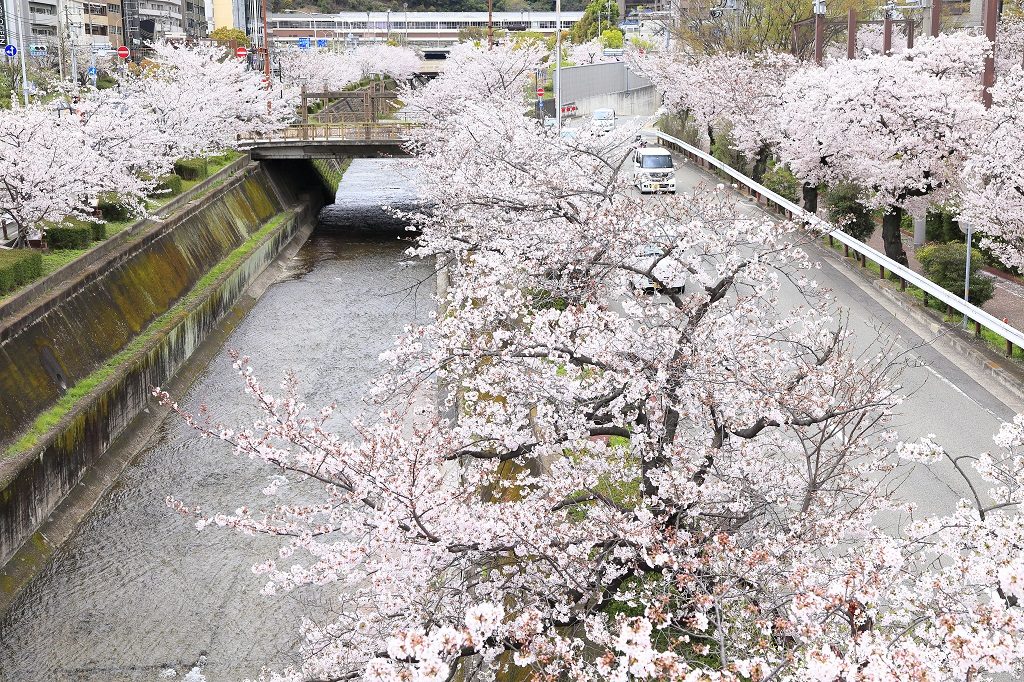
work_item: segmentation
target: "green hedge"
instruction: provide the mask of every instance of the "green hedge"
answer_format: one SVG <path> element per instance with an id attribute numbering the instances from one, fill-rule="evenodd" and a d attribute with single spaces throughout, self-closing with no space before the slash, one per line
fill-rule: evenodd
<path id="1" fill-rule="evenodd" d="M 131 208 L 121 202 L 120 198 L 116 193 L 108 192 L 99 195 L 97 206 L 101 212 L 104 220 L 110 222 L 119 222 L 129 220 L 133 215 Z"/>
<path id="2" fill-rule="evenodd" d="M 963 296 L 967 249 L 965 243 L 939 243 L 917 248 L 916 255 L 923 267 L 924 273 L 928 278 L 954 294 Z M 994 281 L 980 274 L 980 269 L 983 263 L 983 256 L 980 250 L 972 248 L 972 255 L 970 281 L 970 302 L 980 307 L 994 295 Z"/>
<path id="3" fill-rule="evenodd" d="M 49 227 L 45 229 L 45 236 L 48 247 L 53 250 L 80 249 L 88 248 L 93 238 L 92 223 L 86 223 L 82 221 L 69 221 L 62 224 Z"/>
<path id="4" fill-rule="evenodd" d="M 168 174 L 159 177 L 158 181 L 153 193 L 162 196 L 174 196 L 181 193 L 183 186 L 181 177 L 174 174 Z"/>
<path id="5" fill-rule="evenodd" d="M 801 183 L 785 164 L 778 162 L 769 162 L 768 167 L 762 178 L 761 183 L 767 188 L 794 203 L 799 203 L 801 194 Z"/>
<path id="6" fill-rule="evenodd" d="M 862 204 L 860 200 L 862 193 L 860 187 L 850 183 L 836 183 L 825 190 L 825 198 L 828 205 L 828 213 L 830 221 L 842 230 L 860 241 L 867 241 L 875 231 L 876 227 L 874 218 L 870 210 Z"/>
<path id="7" fill-rule="evenodd" d="M 208 159 L 204 157 L 182 159 L 174 162 L 174 173 L 178 176 L 185 180 L 199 180 L 204 179 L 209 176 Z"/>
<path id="8" fill-rule="evenodd" d="M 107 237 L 107 227 L 105 223 L 90 222 L 89 225 L 91 229 L 91 236 L 93 241 L 104 241 Z"/>
<path id="9" fill-rule="evenodd" d="M 33 250 L 0 250 L 0 295 L 5 294 L 42 276 L 42 256 L 40 252 Z"/>

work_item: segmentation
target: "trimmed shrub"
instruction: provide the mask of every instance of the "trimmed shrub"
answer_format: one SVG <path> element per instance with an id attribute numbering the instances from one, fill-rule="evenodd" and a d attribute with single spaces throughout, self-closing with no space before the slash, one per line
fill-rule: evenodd
<path id="1" fill-rule="evenodd" d="M 183 186 L 181 177 L 173 174 L 159 176 L 157 184 L 154 189 L 152 194 L 162 196 L 174 196 L 181 193 Z"/>
<path id="2" fill-rule="evenodd" d="M 0 250 L 0 295 L 5 294 L 42 276 L 42 255 L 39 251 L 31 250 Z"/>
<path id="3" fill-rule="evenodd" d="M 204 179 L 209 176 L 208 161 L 207 157 L 196 157 L 198 158 L 180 159 L 174 163 L 174 174 L 180 177 L 184 180 L 197 180 Z"/>
<path id="4" fill-rule="evenodd" d="M 90 222 L 89 225 L 91 229 L 91 237 L 93 241 L 104 241 L 107 237 L 107 227 L 105 223 Z"/>
<path id="5" fill-rule="evenodd" d="M 802 184 L 784 163 L 769 162 L 768 167 L 762 178 L 761 183 L 767 188 L 794 203 L 800 203 Z"/>
<path id="6" fill-rule="evenodd" d="M 852 183 L 838 183 L 827 188 L 825 193 L 825 197 L 828 207 L 829 220 L 837 227 L 860 241 L 865 241 L 872 235 L 876 228 L 875 220 L 870 210 L 865 207 L 860 201 L 861 189 Z"/>
<path id="7" fill-rule="evenodd" d="M 963 295 L 966 260 L 966 245 L 962 243 L 946 243 L 942 244 L 930 244 L 916 250 L 916 255 L 923 267 L 925 275 L 932 281 L 954 294 Z M 980 250 L 972 248 L 970 284 L 970 303 L 980 306 L 993 297 L 995 285 L 992 280 L 979 274 L 983 261 L 983 255 Z"/>
<path id="8" fill-rule="evenodd" d="M 733 139 L 731 133 L 731 125 L 723 124 L 720 129 L 714 131 L 710 149 L 711 155 L 725 164 L 744 173 L 747 169 L 747 160 L 745 156 L 733 148 Z M 719 175 L 731 182 L 732 178 L 719 171 Z"/>
<path id="9" fill-rule="evenodd" d="M 964 239 L 964 235 L 961 233 L 957 222 L 950 213 L 942 211 L 929 212 L 926 217 L 926 240 L 933 242 L 957 242 Z"/>
<path id="10" fill-rule="evenodd" d="M 63 224 L 47 227 L 44 232 L 48 247 L 53 250 L 84 249 L 88 248 L 92 240 L 92 223 L 87 223 L 83 221 L 66 220 Z"/>
<path id="11" fill-rule="evenodd" d="M 101 212 L 104 220 L 111 222 L 119 222 L 128 220 L 133 217 L 133 213 L 130 207 L 122 203 L 119 196 L 116 193 L 110 192 L 99 194 L 97 206 Z"/>

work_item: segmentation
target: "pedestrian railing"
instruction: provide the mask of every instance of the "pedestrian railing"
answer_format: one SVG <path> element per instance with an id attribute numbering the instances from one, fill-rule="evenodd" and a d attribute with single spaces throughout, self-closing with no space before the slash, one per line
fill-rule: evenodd
<path id="1" fill-rule="evenodd" d="M 367 142 L 405 142 L 409 137 L 409 132 L 415 124 L 407 122 L 396 121 L 382 122 L 345 122 L 325 124 L 297 124 L 267 134 L 253 133 L 238 135 L 238 141 L 243 148 L 271 143 L 296 142 L 336 142 L 341 143 L 350 142 L 354 143 Z"/>
<path id="2" fill-rule="evenodd" d="M 957 311 L 973 322 L 975 335 L 980 336 L 982 327 L 989 329 L 1005 340 L 1005 351 L 1008 356 L 1012 355 L 1013 347 L 1024 348 L 1024 333 L 936 284 L 922 275 L 891 259 L 857 239 L 834 227 L 829 223 L 753 180 L 709 154 L 677 138 L 658 131 L 644 131 L 656 136 L 667 146 L 676 149 L 694 163 L 706 169 L 714 168 L 732 178 L 758 202 L 776 206 L 791 219 L 798 219 L 828 238 L 831 245 L 836 241 L 843 245 L 846 255 L 853 251 L 864 266 L 868 260 L 878 265 L 881 277 L 885 278 L 887 271 L 899 279 L 901 288 L 904 292 L 909 283 L 924 292 L 925 302 L 931 297 L 945 304 L 947 308 Z"/>

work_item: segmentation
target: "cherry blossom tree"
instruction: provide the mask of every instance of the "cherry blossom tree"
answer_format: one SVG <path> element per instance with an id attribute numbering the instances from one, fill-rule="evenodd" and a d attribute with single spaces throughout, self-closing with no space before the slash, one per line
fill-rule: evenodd
<path id="1" fill-rule="evenodd" d="M 282 77 L 292 85 L 298 87 L 305 83 L 309 88 L 316 89 L 323 87 L 329 91 L 339 91 L 362 79 L 362 66 L 348 54 L 328 51 L 295 49 L 280 51 L 279 56 Z"/>
<path id="2" fill-rule="evenodd" d="M 409 48 L 378 43 L 367 45 L 362 45 L 352 50 L 351 57 L 359 67 L 364 78 L 376 75 L 386 75 L 401 83 L 409 80 L 420 69 L 420 59 L 416 53 Z"/>
<path id="3" fill-rule="evenodd" d="M 964 175 L 964 189 L 961 200 L 961 218 L 977 227 L 987 239 L 987 244 L 1007 265 L 1018 268 L 1024 266 L 1024 170 L 1020 161 L 1024 156 L 1024 66 L 1013 65 L 1000 72 L 998 81 L 992 90 L 993 106 L 987 113 L 986 124 L 982 127 L 978 145 L 966 163 Z"/>
<path id="4" fill-rule="evenodd" d="M 87 144 L 81 122 L 69 118 L 59 119 L 53 110 L 36 105 L 25 108 L 0 109 L 0 223 L 13 223 L 17 231 L 16 245 L 25 246 L 34 229 L 42 229 L 44 221 L 59 221 L 69 216 L 88 217 L 92 211 L 92 199 L 105 181 L 101 179 L 109 172 L 106 160 L 93 148 Z"/>
<path id="5" fill-rule="evenodd" d="M 717 132 L 727 126 L 733 147 L 751 159 L 766 160 L 778 135 L 776 119 L 782 104 L 786 81 L 797 69 L 797 62 L 792 56 L 778 53 L 698 55 L 683 52 L 669 53 L 662 52 L 635 56 L 634 61 L 640 71 L 654 82 L 664 94 L 664 104 L 688 121 L 692 121 L 708 148 Z"/>
<path id="6" fill-rule="evenodd" d="M 989 43 L 982 37 L 961 33 L 927 40 L 897 56 L 836 61 L 822 68 L 808 67 L 794 74 L 786 83 L 780 117 L 779 154 L 802 180 L 812 185 L 845 180 L 866 188 L 868 206 L 884 209 L 883 228 L 886 255 L 895 260 L 904 260 L 899 227 L 904 208 L 922 214 L 928 203 L 941 203 L 954 195 L 963 164 L 973 148 L 984 112 L 980 99 L 979 72 Z"/>
<path id="7" fill-rule="evenodd" d="M 604 56 L 604 49 L 599 40 L 595 39 L 582 43 L 570 45 L 568 58 L 573 64 L 583 65 L 613 61 L 616 59 Z"/>
<path id="8" fill-rule="evenodd" d="M 226 55 L 224 49 L 213 45 L 184 47 L 159 42 L 154 48 L 151 64 L 138 76 L 125 76 L 121 90 L 124 98 L 139 100 L 153 113 L 156 128 L 165 134 L 164 139 L 169 148 L 162 151 L 173 158 L 191 157 L 213 154 L 236 146 L 238 134 L 247 133 L 267 133 L 285 126 L 293 120 L 297 94 L 294 88 L 267 84 L 260 72 L 248 70 L 244 62 Z"/>
<path id="9" fill-rule="evenodd" d="M 280 555 L 256 566 L 270 594 L 319 587 L 338 599 L 334 620 L 306 625 L 302 666 L 264 674 L 264 679 L 444 680 L 520 672 L 548 680 L 964 680 L 995 673 L 1020 674 L 1024 647 L 1022 520 L 1014 513 L 1022 497 L 1024 418 L 1004 427 L 996 443 L 1003 452 L 974 459 L 975 469 L 994 486 L 942 518 L 920 520 L 901 535 L 886 534 L 874 522 L 879 511 L 901 509 L 886 483 L 899 458 L 926 463 L 947 458 L 958 471 L 969 463 L 929 441 L 899 446 L 885 422 L 898 404 L 899 365 L 875 349 L 855 355 L 843 325 L 810 278 L 813 269 L 796 225 L 743 217 L 721 188 L 647 202 L 633 192 L 624 171 L 632 131 L 564 140 L 524 117 L 521 95 L 531 60 L 497 49 L 459 53 L 470 85 L 458 99 L 445 75 L 409 100 L 425 125 L 414 142 L 426 211 L 411 216 L 422 235 L 415 252 L 448 267 L 452 284 L 433 325 L 411 328 L 382 359 L 388 369 L 375 386 L 382 413 L 355 424 L 356 438 L 341 440 L 329 427 L 334 408 L 307 406 L 292 375 L 273 393 L 236 357 L 243 387 L 265 414 L 241 429 L 220 425 L 209 412 L 185 416 L 197 429 L 274 471 L 266 508 L 209 514 L 190 500 L 168 500 L 201 528 L 213 525 L 280 537 Z M 787 310 L 778 297 L 783 286 L 802 289 L 808 304 Z"/>

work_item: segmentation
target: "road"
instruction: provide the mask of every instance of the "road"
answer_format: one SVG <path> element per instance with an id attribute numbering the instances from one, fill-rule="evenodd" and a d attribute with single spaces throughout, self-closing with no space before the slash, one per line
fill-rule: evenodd
<path id="1" fill-rule="evenodd" d="M 905 441 L 931 434 L 952 454 L 977 454 L 993 448 L 992 437 L 1002 421 L 1010 420 L 1017 411 L 1024 411 L 1024 403 L 1004 389 L 974 379 L 982 374 L 980 368 L 974 368 L 940 337 L 910 319 L 897 308 L 877 295 L 871 285 L 854 272 L 850 272 L 821 246 L 809 245 L 812 254 L 821 265 L 814 279 L 833 294 L 836 304 L 835 313 L 847 313 L 856 351 L 866 350 L 882 334 L 882 343 L 897 352 L 907 352 L 916 363 L 903 374 L 903 390 L 907 397 L 898 410 L 894 426 Z M 949 464 L 943 463 L 935 466 L 916 466 L 905 484 L 904 493 L 925 513 L 942 513 L 951 511 L 958 500 L 967 494 L 966 486 Z M 689 192 L 701 185 L 718 184 L 716 179 L 688 163 L 682 163 L 677 173 L 677 192 Z M 783 306 L 796 306 L 805 302 L 796 288 L 786 283 L 780 297 Z M 740 205 L 741 212 L 749 216 L 767 215 L 751 201 L 744 199 Z"/>
<path id="2" fill-rule="evenodd" d="M 974 379 L 984 375 L 981 369 L 959 355 L 952 345 L 925 326 L 911 319 L 896 306 L 881 297 L 869 283 L 845 266 L 836 256 L 817 244 L 809 244 L 808 249 L 821 266 L 814 277 L 820 286 L 831 292 L 836 305 L 830 313 L 847 315 L 855 352 L 865 351 L 877 343 L 891 352 L 904 353 L 913 361 L 902 377 L 902 392 L 907 397 L 899 407 L 892 425 L 903 440 L 914 441 L 923 436 L 933 434 L 936 440 L 952 454 L 978 454 L 995 448 L 992 438 L 1003 421 L 1009 421 L 1017 412 L 1024 412 L 1024 400 L 997 384 Z M 907 464 L 904 473 L 908 476 L 900 491 L 903 498 L 916 503 L 918 510 L 926 515 L 947 513 L 953 510 L 958 500 L 968 496 L 968 488 L 950 464 L 943 462 L 932 466 Z M 677 156 L 677 193 L 688 193 L 698 188 L 717 185 L 722 181 Z M 786 282 L 780 295 L 781 305 L 789 308 L 807 303 L 796 287 Z M 777 219 L 737 192 L 740 213 L 744 215 Z M 618 125 L 631 125 L 632 117 L 621 117 Z"/>

